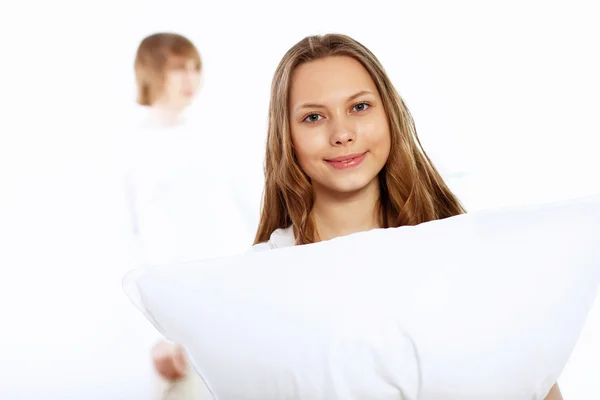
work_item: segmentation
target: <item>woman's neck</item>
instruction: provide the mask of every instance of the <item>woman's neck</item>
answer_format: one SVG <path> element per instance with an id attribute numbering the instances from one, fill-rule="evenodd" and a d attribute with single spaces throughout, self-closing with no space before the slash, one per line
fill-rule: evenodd
<path id="1" fill-rule="evenodd" d="M 323 191 L 315 191 L 315 202 L 311 214 L 314 221 L 319 240 L 328 240 L 337 237 L 374 229 L 381 228 L 379 212 L 379 203 L 380 191 L 377 177 L 373 182 L 363 189 L 355 193 L 342 195 L 327 193 Z"/>
<path id="2" fill-rule="evenodd" d="M 157 104 L 152 106 L 149 113 L 148 117 L 145 122 L 145 126 L 152 128 L 166 128 L 173 127 L 179 125 L 183 122 L 182 113 L 182 109 L 171 108 Z"/>

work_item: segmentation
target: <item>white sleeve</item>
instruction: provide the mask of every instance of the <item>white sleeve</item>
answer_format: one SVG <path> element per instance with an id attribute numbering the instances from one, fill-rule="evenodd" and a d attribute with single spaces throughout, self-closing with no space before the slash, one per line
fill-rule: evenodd
<path id="1" fill-rule="evenodd" d="M 139 267 L 143 262 L 143 253 L 140 242 L 138 212 L 136 204 L 136 188 L 133 171 L 133 161 L 131 158 L 131 143 L 127 140 L 123 138 L 118 142 L 117 155 L 117 162 L 119 167 L 118 184 L 118 189 L 120 193 L 120 199 L 124 219 L 122 225 L 125 232 L 125 240 L 127 241 L 128 255 L 132 264 Z M 128 133 L 123 128 L 121 136 L 125 138 Z"/>
<path id="2" fill-rule="evenodd" d="M 127 212 L 129 217 L 129 221 L 130 231 L 135 235 L 139 234 L 139 229 L 138 216 L 136 208 L 135 194 L 135 190 L 133 182 L 130 175 L 127 173 L 123 180 L 123 190 L 125 203 L 127 208 Z"/>

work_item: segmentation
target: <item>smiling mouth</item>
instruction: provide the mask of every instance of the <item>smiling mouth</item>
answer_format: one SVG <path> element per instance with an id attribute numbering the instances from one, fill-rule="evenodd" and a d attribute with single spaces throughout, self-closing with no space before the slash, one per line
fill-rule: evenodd
<path id="1" fill-rule="evenodd" d="M 332 159 L 325 160 L 329 165 L 337 169 L 343 169 L 355 167 L 361 164 L 365 157 L 367 153 L 366 152 L 361 154 L 355 154 L 343 156 Z"/>

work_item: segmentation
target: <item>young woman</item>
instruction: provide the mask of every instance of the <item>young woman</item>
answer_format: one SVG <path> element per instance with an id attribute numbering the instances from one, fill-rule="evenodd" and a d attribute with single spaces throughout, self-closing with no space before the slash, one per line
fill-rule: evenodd
<path id="1" fill-rule="evenodd" d="M 197 49 L 189 39 L 174 33 L 157 33 L 142 39 L 135 56 L 135 73 L 138 91 L 137 101 L 143 108 L 144 118 L 124 130 L 125 187 L 137 258 L 140 264 L 163 264 L 236 253 L 245 248 L 253 233 L 244 214 L 243 203 L 236 193 L 233 174 L 223 168 L 215 169 L 214 148 L 216 139 L 205 133 L 200 117 L 188 122 L 182 115 L 193 102 L 199 90 L 202 71 L 202 60 Z M 231 210 L 226 213 L 215 212 L 214 208 Z M 219 240 L 224 235 L 228 235 L 229 241 Z"/>
<path id="2" fill-rule="evenodd" d="M 465 212 L 459 201 L 448 188 L 420 145 L 411 115 L 376 57 L 360 43 L 344 35 L 308 36 L 292 47 L 283 58 L 276 70 L 272 85 L 265 171 L 265 189 L 261 218 L 253 249 L 259 251 L 288 246 L 308 244 L 367 230 L 416 224 L 457 215 Z M 179 349 L 165 348 L 162 368 L 177 377 L 185 376 L 187 370 Z M 546 399 L 562 399 L 556 385 Z"/>
<path id="3" fill-rule="evenodd" d="M 213 139 L 202 130 L 203 124 L 185 119 L 183 114 L 195 99 L 200 87 L 202 71 L 202 60 L 196 47 L 187 37 L 173 33 L 157 33 L 144 38 L 137 49 L 134 66 L 137 86 L 137 103 L 143 107 L 143 118 L 123 130 L 125 173 L 124 184 L 129 215 L 133 258 L 138 265 L 165 264 L 234 254 L 245 249 L 253 234 L 245 215 L 242 199 L 237 197 L 232 176 L 221 168 L 215 169 Z M 183 388 L 171 388 L 170 380 L 175 376 L 161 369 L 159 359 L 162 348 L 171 346 L 154 333 L 147 338 L 149 351 L 152 347 L 155 368 L 164 379 L 157 379 L 158 391 L 177 395 L 194 387 L 194 380 L 188 380 Z M 216 212 L 225 209 L 226 213 Z"/>

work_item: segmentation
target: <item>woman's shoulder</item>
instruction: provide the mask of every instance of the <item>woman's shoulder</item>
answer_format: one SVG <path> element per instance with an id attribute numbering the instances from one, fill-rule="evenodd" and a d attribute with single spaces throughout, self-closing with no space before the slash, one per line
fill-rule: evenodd
<path id="1" fill-rule="evenodd" d="M 289 226 L 288 228 L 284 228 L 276 229 L 270 236 L 269 240 L 265 242 L 254 245 L 250 250 L 254 252 L 259 251 L 264 251 L 279 248 L 290 247 L 295 245 L 295 238 L 293 228 L 293 226 Z"/>

